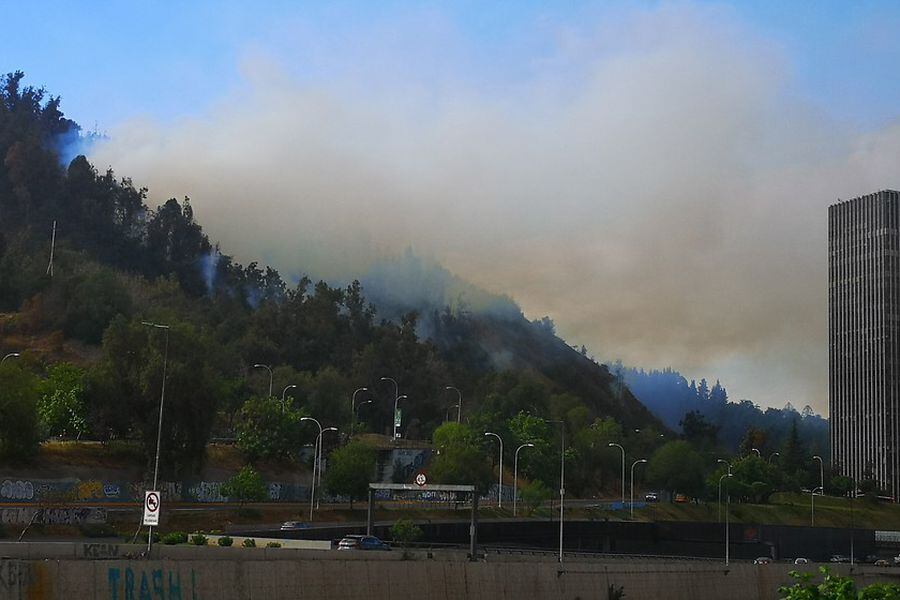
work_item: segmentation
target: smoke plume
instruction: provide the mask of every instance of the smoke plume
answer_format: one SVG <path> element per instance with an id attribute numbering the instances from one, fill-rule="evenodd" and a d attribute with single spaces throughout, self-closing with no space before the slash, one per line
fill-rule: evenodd
<path id="1" fill-rule="evenodd" d="M 91 160 L 149 186 L 155 202 L 187 194 L 207 233 L 241 261 L 262 260 L 289 275 L 302 272 L 339 282 L 362 275 L 385 258 L 402 254 L 407 247 L 490 292 L 510 294 L 531 319 L 548 313 L 569 343 L 586 345 L 596 356 L 649 367 L 670 365 L 690 376 L 722 379 L 733 398 L 748 397 L 761 404 L 827 407 L 826 206 L 837 199 L 900 185 L 900 125 L 866 133 L 827 118 L 813 99 L 797 96 L 789 63 L 777 46 L 721 10 L 666 4 L 574 28 L 542 28 L 534 33 L 546 47 L 542 60 L 514 66 L 505 52 L 494 58 L 470 52 L 466 41 L 438 18 L 380 25 L 328 39 L 303 22 L 290 25 L 278 53 L 250 52 L 241 64 L 244 81 L 204 114 L 171 122 L 133 120 L 110 129 L 110 139 L 93 147 Z"/>

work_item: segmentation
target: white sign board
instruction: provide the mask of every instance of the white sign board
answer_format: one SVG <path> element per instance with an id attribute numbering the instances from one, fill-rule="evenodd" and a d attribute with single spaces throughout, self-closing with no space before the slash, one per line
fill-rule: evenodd
<path id="1" fill-rule="evenodd" d="M 427 479 L 425 474 L 424 473 L 420 473 L 416 475 L 415 479 L 415 483 L 420 486 L 425 486 L 427 482 Z"/>
<path id="2" fill-rule="evenodd" d="M 143 525 L 148 526 L 157 526 L 159 521 L 159 515 L 161 504 L 160 495 L 158 491 L 145 491 L 145 497 L 143 515 Z"/>

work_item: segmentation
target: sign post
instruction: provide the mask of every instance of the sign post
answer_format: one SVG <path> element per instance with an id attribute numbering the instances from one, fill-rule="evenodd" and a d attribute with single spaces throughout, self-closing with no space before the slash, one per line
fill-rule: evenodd
<path id="1" fill-rule="evenodd" d="M 160 495 L 158 491 L 145 491 L 145 497 L 143 509 L 143 525 L 149 526 L 148 550 L 152 545 L 152 527 L 158 526 L 161 503 Z"/>
<path id="2" fill-rule="evenodd" d="M 402 423 L 402 412 L 400 408 L 397 408 L 395 412 L 394 419 L 394 423 L 395 437 L 400 439 L 401 435 L 399 430 Z"/>

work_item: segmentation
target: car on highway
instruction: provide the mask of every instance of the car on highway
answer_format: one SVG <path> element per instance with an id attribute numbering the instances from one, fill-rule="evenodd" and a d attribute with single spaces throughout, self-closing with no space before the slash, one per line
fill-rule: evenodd
<path id="1" fill-rule="evenodd" d="M 654 492 L 650 492 L 650 493 L 645 494 L 644 498 L 645 502 L 650 503 L 655 503 L 659 501 L 658 493 Z"/>
<path id="2" fill-rule="evenodd" d="M 308 523 L 300 521 L 286 521 L 281 525 L 280 529 L 283 531 L 290 531 L 295 530 L 306 529 L 310 527 Z"/>
<path id="3" fill-rule="evenodd" d="M 889 566 L 889 562 L 887 560 L 883 559 L 879 559 L 874 561 L 874 566 L 881 567 L 885 567 Z"/>
<path id="4" fill-rule="evenodd" d="M 688 503 L 689 501 L 688 497 L 684 494 L 676 494 L 674 498 L 674 502 L 677 503 Z"/>
<path id="5" fill-rule="evenodd" d="M 770 564 L 773 560 L 769 557 L 763 556 L 755 558 L 752 564 L 761 565 L 766 565 Z"/>
<path id="6" fill-rule="evenodd" d="M 845 563 L 849 562 L 849 558 L 843 555 L 836 554 L 838 555 L 832 555 L 829 561 L 833 563 Z"/>
<path id="7" fill-rule="evenodd" d="M 795 566 L 796 565 L 802 565 L 809 564 L 809 560 L 807 558 L 803 557 L 797 557 L 794 561 Z"/>
<path id="8" fill-rule="evenodd" d="M 387 544 L 378 538 L 373 536 L 357 535 L 348 535 L 341 539 L 338 545 L 338 550 L 355 550 L 378 551 L 391 551 L 391 547 Z"/>

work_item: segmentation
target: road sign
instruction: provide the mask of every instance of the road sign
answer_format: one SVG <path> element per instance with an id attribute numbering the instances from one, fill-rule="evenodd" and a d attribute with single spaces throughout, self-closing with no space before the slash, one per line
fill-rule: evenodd
<path id="1" fill-rule="evenodd" d="M 421 487 L 426 485 L 427 481 L 426 475 L 424 473 L 420 473 L 416 475 L 415 479 L 415 483 Z"/>
<path id="2" fill-rule="evenodd" d="M 157 526 L 159 521 L 159 513 L 161 505 L 160 495 L 158 491 L 145 491 L 145 497 L 143 517 L 143 525 L 148 526 Z"/>

